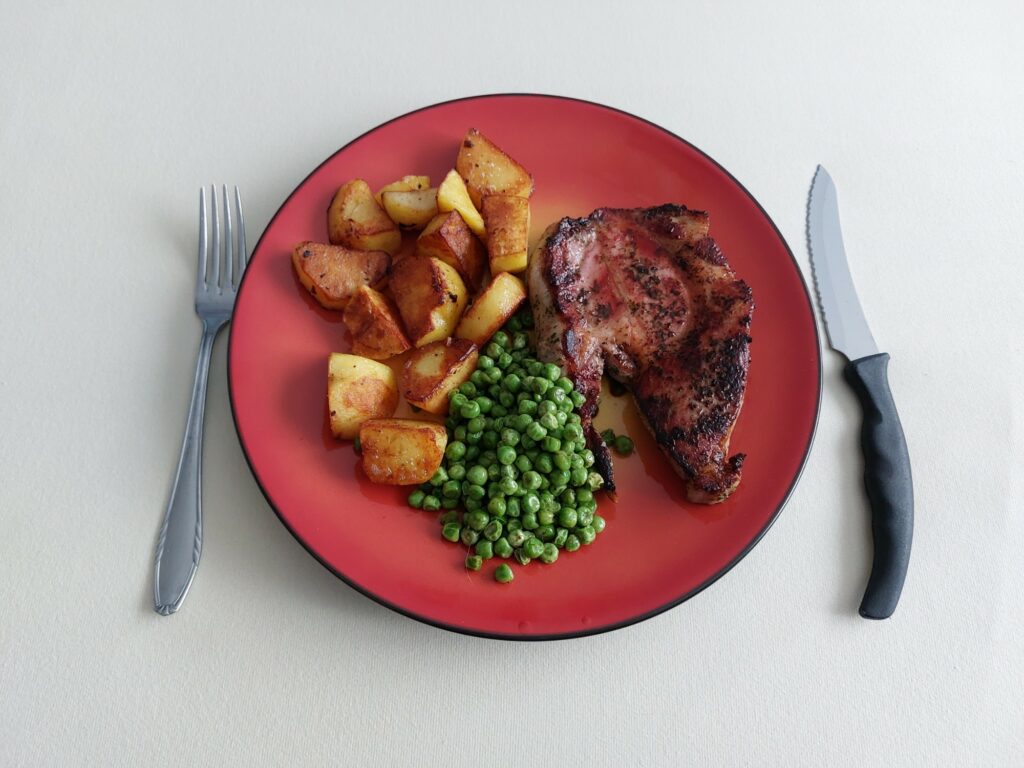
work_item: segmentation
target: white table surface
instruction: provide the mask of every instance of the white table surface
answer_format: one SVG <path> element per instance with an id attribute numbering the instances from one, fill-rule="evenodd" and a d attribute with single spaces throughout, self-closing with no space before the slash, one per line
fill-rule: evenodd
<path id="1" fill-rule="evenodd" d="M 627 12 L 626 3 L 488 4 L 321 3 L 303 10 L 267 9 L 285 3 L 5 4 L 0 8 L 0 523 L 0 765 L 800 765 L 1024 765 L 1023 379 L 1024 192 L 1024 10 L 1007 3 L 660 3 Z M 900 608 L 889 622 L 867 622 L 855 614 L 871 553 L 857 449 L 859 415 L 836 355 L 826 352 L 824 399 L 813 453 L 792 500 L 768 535 L 733 572 L 684 606 L 629 629 L 578 641 L 516 645 L 459 636 L 406 619 L 355 593 L 315 562 L 279 523 L 252 480 L 231 425 L 225 378 L 225 335 L 215 349 L 206 414 L 205 554 L 183 612 L 164 619 L 151 610 L 151 555 L 179 447 L 200 330 L 191 312 L 196 188 L 210 182 L 238 183 L 244 191 L 251 244 L 292 187 L 333 150 L 392 115 L 449 98 L 502 90 L 548 92 L 597 100 L 657 121 L 707 151 L 745 184 L 773 217 L 805 270 L 804 205 L 815 163 L 826 163 L 840 189 L 845 237 L 863 304 L 880 345 L 892 355 L 890 376 L 913 458 L 918 519 L 912 564 Z"/>

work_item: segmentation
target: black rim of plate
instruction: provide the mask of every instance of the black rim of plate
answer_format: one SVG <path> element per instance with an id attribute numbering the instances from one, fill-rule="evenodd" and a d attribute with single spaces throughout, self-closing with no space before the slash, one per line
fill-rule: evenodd
<path id="1" fill-rule="evenodd" d="M 403 608 L 374 593 L 333 567 L 318 555 L 292 528 L 268 493 L 253 463 L 240 430 L 234 400 L 234 385 L 231 366 L 233 333 L 229 327 L 228 366 L 228 391 L 233 422 L 245 459 L 262 494 L 279 520 L 304 549 L 331 573 L 361 594 L 400 614 L 426 624 L 460 634 L 491 639 L 518 641 L 540 641 L 573 639 L 605 633 L 640 623 L 672 609 L 708 588 L 742 561 L 771 528 L 788 502 L 802 475 L 813 444 L 819 419 L 823 384 L 821 344 L 810 293 L 805 278 L 787 242 L 772 219 L 752 194 L 728 170 L 696 146 L 660 125 L 624 110 L 588 100 L 551 94 L 509 92 L 478 95 L 447 100 L 419 108 L 390 119 L 361 134 L 330 155 L 307 175 L 288 196 L 270 220 L 253 249 L 253 254 L 259 249 L 264 237 L 293 196 L 325 165 L 353 144 L 390 124 L 418 113 L 454 103 L 494 98 L 521 97 L 542 98 L 586 104 L 626 116 L 660 130 L 704 157 L 741 189 L 769 223 L 788 254 L 803 289 L 815 336 L 817 359 L 817 393 L 814 418 L 799 468 L 778 506 L 765 525 L 739 553 L 734 559 L 695 588 L 652 610 L 619 622 L 573 632 L 527 635 L 491 632 L 445 623 Z M 243 275 L 238 292 L 244 289 L 248 268 Z"/>

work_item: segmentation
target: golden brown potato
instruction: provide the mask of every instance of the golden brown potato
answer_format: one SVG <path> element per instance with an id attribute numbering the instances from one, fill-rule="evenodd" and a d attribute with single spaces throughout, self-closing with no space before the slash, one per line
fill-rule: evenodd
<path id="1" fill-rule="evenodd" d="M 343 310 L 359 288 L 363 286 L 379 285 L 385 278 L 391 262 L 390 256 L 382 251 L 357 251 L 340 246 L 323 244 L 307 241 L 298 244 L 293 251 L 292 260 L 295 271 L 301 283 L 326 309 Z"/>
<path id="2" fill-rule="evenodd" d="M 432 422 L 398 419 L 379 419 L 364 422 L 359 432 L 363 470 L 372 482 L 393 485 L 410 485 L 423 483 L 431 479 L 441 463 L 447 442 L 447 434 L 444 425 Z"/>
<path id="3" fill-rule="evenodd" d="M 377 201 L 366 182 L 361 179 L 353 179 L 341 186 L 333 198 L 327 213 L 329 239 L 331 243 L 363 250 L 382 250 L 394 256 L 401 246 L 401 232 Z"/>
<path id="4" fill-rule="evenodd" d="M 407 229 L 421 229 L 438 214 L 437 201 L 437 189 L 431 189 L 408 191 L 385 191 L 381 196 L 384 209 L 390 218 L 401 227 Z"/>
<path id="5" fill-rule="evenodd" d="M 351 439 L 359 434 L 361 426 L 366 420 L 392 416 L 398 405 L 398 390 L 394 373 L 389 366 L 372 360 L 354 355 L 334 353 L 329 356 L 327 392 L 330 428 L 336 438 Z"/>
<path id="6" fill-rule="evenodd" d="M 456 336 L 473 342 L 478 346 L 482 346 L 515 312 L 527 297 L 523 282 L 505 271 L 496 275 L 492 281 L 465 312 L 456 330 Z"/>
<path id="7" fill-rule="evenodd" d="M 400 179 L 384 186 L 377 192 L 376 197 L 377 201 L 382 204 L 382 196 L 384 192 L 395 191 L 410 191 L 426 189 L 430 187 L 430 180 L 428 176 L 410 175 L 406 175 Z"/>
<path id="8" fill-rule="evenodd" d="M 416 248 L 417 255 L 437 258 L 455 268 L 469 285 L 477 290 L 481 285 L 486 271 L 487 261 L 483 245 L 468 227 L 460 214 L 455 210 L 439 214 L 429 222 L 417 239 Z"/>
<path id="9" fill-rule="evenodd" d="M 533 178 L 525 169 L 476 129 L 472 128 L 466 134 L 457 156 L 456 169 L 467 185 L 470 197 L 475 206 L 479 209 L 485 196 L 496 194 L 521 196 L 528 198 L 533 192 Z"/>
<path id="10" fill-rule="evenodd" d="M 472 201 L 467 190 L 464 182 L 456 171 L 452 170 L 447 175 L 438 189 L 437 204 L 440 212 L 458 211 L 472 232 L 481 238 L 486 238 L 486 231 L 483 218 Z"/>
<path id="11" fill-rule="evenodd" d="M 411 348 L 411 344 L 407 338 L 400 323 L 398 311 L 392 301 L 382 294 L 366 286 L 362 286 L 354 295 L 345 310 L 343 320 L 353 339 L 352 353 L 377 360 L 382 360 L 401 353 Z"/>
<path id="12" fill-rule="evenodd" d="M 495 274 L 503 271 L 512 272 L 520 272 L 526 269 L 530 220 L 529 201 L 523 197 L 507 195 L 490 195 L 484 198 L 482 210 L 487 230 L 487 246 L 491 272 Z"/>
<path id="13" fill-rule="evenodd" d="M 450 338 L 431 343 L 415 351 L 405 363 L 401 379 L 402 394 L 410 404 L 430 413 L 447 414 L 449 393 L 467 380 L 476 367 L 478 357 L 477 346 L 472 342 L 465 339 Z"/>
<path id="14" fill-rule="evenodd" d="M 464 282 L 454 268 L 439 259 L 416 256 L 410 256 L 401 260 L 393 267 L 389 285 L 409 337 L 415 347 L 420 347 L 451 335 L 467 303 L 468 295 Z"/>

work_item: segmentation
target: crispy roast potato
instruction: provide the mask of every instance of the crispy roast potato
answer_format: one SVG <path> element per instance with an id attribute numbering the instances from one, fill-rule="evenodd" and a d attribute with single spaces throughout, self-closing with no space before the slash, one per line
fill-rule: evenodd
<path id="1" fill-rule="evenodd" d="M 391 191 L 410 191 L 427 189 L 431 186 L 429 176 L 407 175 L 400 179 L 385 185 L 377 192 L 376 197 L 377 201 L 383 205 L 382 197 L 383 193 Z"/>
<path id="2" fill-rule="evenodd" d="M 301 283 L 321 305 L 328 309 L 343 310 L 360 287 L 378 285 L 385 279 L 391 262 L 390 256 L 384 251 L 359 251 L 339 246 L 306 241 L 295 246 L 292 256 L 293 266 Z"/>
<path id="3" fill-rule="evenodd" d="M 353 179 L 340 186 L 327 211 L 329 239 L 331 243 L 363 250 L 382 250 L 394 256 L 401 246 L 401 232 L 377 201 L 366 182 L 361 179 Z"/>
<path id="4" fill-rule="evenodd" d="M 466 134 L 457 156 L 456 169 L 465 182 L 472 202 L 479 209 L 485 197 L 492 194 L 514 195 L 528 198 L 533 192 L 533 178 L 525 169 L 476 129 L 472 128 Z"/>
<path id="5" fill-rule="evenodd" d="M 498 274 L 465 312 L 456 330 L 456 336 L 482 346 L 515 312 L 528 296 L 520 279 L 506 272 Z"/>
<path id="6" fill-rule="evenodd" d="M 456 171 L 452 170 L 447 175 L 438 189 L 437 198 L 437 205 L 440 212 L 458 211 L 472 232 L 481 238 L 486 238 L 486 231 L 483 218 L 471 199 L 464 182 Z"/>
<path id="7" fill-rule="evenodd" d="M 437 258 L 416 256 L 403 258 L 393 267 L 389 285 L 409 337 L 415 347 L 420 347 L 451 335 L 467 303 L 468 295 L 465 284 L 457 271 L 451 266 Z"/>
<path id="8" fill-rule="evenodd" d="M 495 274 L 503 271 L 518 272 L 525 270 L 528 262 L 528 240 L 530 224 L 530 214 L 529 201 L 523 197 L 507 195 L 490 195 L 484 198 L 482 209 L 487 231 L 487 246 L 491 272 Z"/>
<path id="9" fill-rule="evenodd" d="M 402 228 L 411 229 L 421 229 L 438 214 L 437 199 L 437 189 L 430 188 L 423 190 L 401 191 L 391 191 L 383 192 L 381 196 L 384 209 L 390 218 Z"/>
<path id="10" fill-rule="evenodd" d="M 369 287 L 363 286 L 358 289 L 345 309 L 343 320 L 353 339 L 352 353 L 377 360 L 382 360 L 404 352 L 412 347 L 402 328 L 397 308 L 389 298 Z"/>
<path id="11" fill-rule="evenodd" d="M 423 483 L 431 479 L 441 463 L 447 442 L 447 434 L 444 425 L 432 422 L 400 419 L 377 419 L 364 422 L 359 432 L 363 470 L 372 482 L 393 485 L 410 485 Z"/>
<path id="12" fill-rule="evenodd" d="M 442 341 L 437 341 L 416 350 L 405 363 L 401 379 L 402 394 L 410 404 L 430 413 L 439 414 L 447 413 L 449 393 L 467 380 L 476 367 L 478 357 L 477 346 L 472 342 L 465 339 L 448 338 Z"/>
<path id="13" fill-rule="evenodd" d="M 366 358 L 348 354 L 332 353 L 329 358 L 327 391 L 330 427 L 335 438 L 352 439 L 359 434 L 361 426 L 366 420 L 392 416 L 398 404 L 398 392 L 395 374 L 389 366 Z"/>
<path id="14" fill-rule="evenodd" d="M 437 258 L 455 268 L 469 285 L 477 289 L 481 286 L 486 271 L 487 261 L 482 243 L 471 231 L 458 211 L 453 211 L 439 214 L 429 222 L 417 239 L 416 248 L 417 255 Z"/>

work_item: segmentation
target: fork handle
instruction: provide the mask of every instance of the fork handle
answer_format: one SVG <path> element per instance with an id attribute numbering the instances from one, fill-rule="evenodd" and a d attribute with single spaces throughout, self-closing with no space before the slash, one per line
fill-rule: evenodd
<path id="1" fill-rule="evenodd" d="M 197 362 L 189 413 L 177 468 L 169 502 L 156 546 L 154 581 L 154 608 L 160 615 L 170 615 L 179 609 L 193 580 L 200 558 L 202 542 L 202 512 L 201 483 L 203 426 L 209 367 L 214 340 L 221 326 L 205 322 Z"/>

